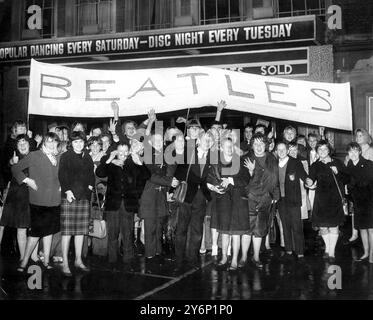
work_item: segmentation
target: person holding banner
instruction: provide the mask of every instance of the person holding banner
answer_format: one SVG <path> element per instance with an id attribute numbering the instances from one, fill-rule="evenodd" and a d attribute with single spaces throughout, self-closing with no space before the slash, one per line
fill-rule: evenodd
<path id="1" fill-rule="evenodd" d="M 310 168 L 309 178 L 307 178 L 307 186 L 312 186 L 316 181 L 315 197 L 312 218 L 312 223 L 314 227 L 320 228 L 320 232 L 325 244 L 324 258 L 328 258 L 331 262 L 335 262 L 335 249 L 339 236 L 339 226 L 344 222 L 344 213 L 342 203 L 342 199 L 344 196 L 344 184 L 346 177 L 342 163 L 338 159 L 333 159 L 330 155 L 332 150 L 330 144 L 325 140 L 320 140 L 317 145 L 316 149 L 319 157 L 319 160 L 312 164 Z"/>
<path id="2" fill-rule="evenodd" d="M 270 214 L 272 207 L 279 199 L 279 177 L 277 160 L 272 154 L 266 151 L 268 148 L 268 139 L 266 135 L 259 132 L 253 135 L 251 139 L 251 146 L 253 150 L 253 154 L 245 158 L 244 163 L 249 172 L 251 178 L 247 187 L 247 191 L 249 208 L 249 219 L 250 225 L 248 234 L 242 235 L 242 255 L 240 263 L 244 264 L 247 259 L 248 250 L 251 242 L 251 238 L 253 238 L 254 256 L 251 262 L 258 268 L 262 268 L 263 264 L 260 260 L 259 256 L 262 240 L 268 233 Z"/>
<path id="3" fill-rule="evenodd" d="M 43 238 L 43 243 L 44 259 L 43 264 L 46 269 L 52 269 L 49 263 L 52 235 L 58 232 L 60 228 L 60 208 L 61 198 L 60 183 L 58 178 L 59 160 L 57 147 L 59 142 L 58 136 L 54 133 L 47 133 L 43 138 L 42 149 L 30 153 L 11 168 L 13 174 L 19 184 L 26 183 L 29 188 L 30 218 L 30 231 L 26 246 L 25 254 L 17 270 L 23 273 L 28 263 L 30 256 L 40 238 Z M 25 176 L 24 169 L 29 169 L 29 177 Z"/>
<path id="4" fill-rule="evenodd" d="M 62 272 L 67 276 L 72 276 L 68 262 L 68 254 L 71 236 L 74 236 L 75 258 L 75 268 L 86 272 L 90 270 L 82 263 L 82 252 L 84 236 L 88 234 L 89 226 L 90 204 L 92 190 L 95 185 L 94 166 L 93 160 L 85 148 L 86 138 L 84 132 L 79 131 L 75 131 L 70 134 L 71 149 L 61 155 L 59 171 L 58 174 L 61 186 L 61 193 L 62 197 L 61 206 L 61 222 L 62 245 L 63 261 Z"/>

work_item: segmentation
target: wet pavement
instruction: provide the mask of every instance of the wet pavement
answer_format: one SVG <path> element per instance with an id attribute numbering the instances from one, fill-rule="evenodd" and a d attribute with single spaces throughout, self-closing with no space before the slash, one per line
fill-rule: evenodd
<path id="1" fill-rule="evenodd" d="M 61 265 L 54 264 L 54 270 L 42 271 L 41 289 L 30 289 L 33 285 L 31 274 L 20 275 L 16 270 L 18 259 L 16 254 L 2 251 L 0 258 L 0 300 L 36 299 L 41 300 L 76 300 L 89 299 L 120 300 L 124 299 L 149 300 L 245 300 L 249 299 L 260 300 L 275 300 L 279 299 L 306 300 L 373 299 L 373 265 L 366 262 L 357 262 L 356 259 L 362 255 L 362 247 L 360 241 L 352 245 L 343 245 L 350 235 L 348 222 L 344 227 L 336 249 L 336 261 L 332 264 L 322 258 L 322 241 L 312 229 L 309 223 L 305 223 L 306 249 L 304 262 L 293 258 L 287 259 L 283 257 L 284 252 L 278 244 L 272 244 L 272 252 L 262 251 L 261 258 L 264 266 L 261 270 L 249 263 L 242 269 L 233 272 L 219 269 L 213 262 L 209 252 L 201 257 L 200 265 L 192 267 L 186 264 L 181 270 L 175 270 L 175 262 L 166 258 L 156 259 L 150 262 L 138 255 L 131 267 L 119 263 L 113 267 L 100 257 L 89 255 L 86 260 L 91 270 L 88 274 L 72 269 L 73 277 L 67 278 L 61 273 Z"/>

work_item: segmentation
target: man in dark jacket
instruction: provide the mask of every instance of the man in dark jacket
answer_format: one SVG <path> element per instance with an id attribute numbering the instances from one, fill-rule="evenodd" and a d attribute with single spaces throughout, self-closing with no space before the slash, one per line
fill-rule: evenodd
<path id="1" fill-rule="evenodd" d="M 198 262 L 199 249 L 201 244 L 203 229 L 203 223 L 206 213 L 206 209 L 207 201 L 211 201 L 211 196 L 207 186 L 207 177 L 209 165 L 209 157 L 208 152 L 213 143 L 213 137 L 208 133 L 201 133 L 197 142 L 196 148 L 193 140 L 190 140 L 185 151 L 187 154 L 187 164 L 182 165 L 178 165 L 174 176 L 180 181 L 187 181 L 188 186 L 184 203 L 180 204 L 176 232 L 176 238 L 175 249 L 177 264 L 179 268 L 181 266 L 185 257 L 191 265 L 196 265 Z M 186 253 L 188 228 L 190 227 L 189 248 Z"/>
<path id="2" fill-rule="evenodd" d="M 301 162 L 293 157 L 289 157 L 289 146 L 284 142 L 279 142 L 276 147 L 279 160 L 279 177 L 280 193 L 281 197 L 278 203 L 279 212 L 283 227 L 285 247 L 286 252 L 289 256 L 294 251 L 298 258 L 303 258 L 304 250 L 304 241 L 303 226 L 301 216 L 302 196 L 301 198 L 300 180 L 306 182 L 307 175 Z"/>
<path id="3" fill-rule="evenodd" d="M 101 160 L 100 164 L 96 170 L 96 175 L 101 178 L 108 177 L 105 207 L 105 213 L 108 231 L 108 245 L 109 263 L 114 263 L 117 261 L 118 247 L 119 247 L 118 240 L 119 233 L 121 233 L 123 242 L 123 262 L 126 264 L 130 263 L 134 255 L 132 238 L 133 234 L 134 220 L 134 212 L 137 212 L 138 202 L 137 182 L 140 172 L 139 166 L 134 163 L 129 155 L 129 145 L 125 143 L 120 143 L 114 151 L 108 156 L 104 156 Z"/>

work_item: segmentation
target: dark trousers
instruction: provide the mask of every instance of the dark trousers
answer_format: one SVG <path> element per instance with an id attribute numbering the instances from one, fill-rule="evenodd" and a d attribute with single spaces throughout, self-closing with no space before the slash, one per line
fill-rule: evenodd
<path id="1" fill-rule="evenodd" d="M 279 212 L 283 228 L 285 247 L 285 251 L 294 251 L 298 255 L 303 255 L 304 251 L 304 242 L 303 223 L 301 217 L 301 211 L 299 206 L 288 206 L 282 197 L 278 204 Z"/>
<path id="2" fill-rule="evenodd" d="M 106 218 L 108 237 L 108 248 L 109 262 L 114 264 L 117 260 L 117 257 L 119 249 L 119 243 L 118 239 L 120 233 L 121 234 L 123 245 L 123 261 L 128 262 L 134 256 L 133 241 L 134 217 L 134 213 L 126 211 L 123 200 L 120 207 L 117 211 L 106 211 Z"/>
<path id="3" fill-rule="evenodd" d="M 203 223 L 206 213 L 206 200 L 201 190 L 198 190 L 191 204 L 186 203 L 180 204 L 176 229 L 176 238 L 175 249 L 176 259 L 178 263 L 182 263 L 185 258 L 189 261 L 193 263 L 197 262 L 203 233 Z M 189 240 L 188 246 L 188 250 L 186 253 L 187 239 Z M 187 238 L 188 228 L 190 233 Z"/>
<path id="4" fill-rule="evenodd" d="M 165 220 L 167 216 L 161 217 L 148 217 L 144 218 L 144 227 L 145 253 L 145 257 L 151 257 L 162 254 L 162 237 Z"/>

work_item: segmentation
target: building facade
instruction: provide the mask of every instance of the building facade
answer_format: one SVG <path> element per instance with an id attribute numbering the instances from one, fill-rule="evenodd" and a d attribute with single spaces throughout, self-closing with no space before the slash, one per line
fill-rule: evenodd
<path id="1" fill-rule="evenodd" d="M 351 82 L 353 106 L 354 128 L 365 127 L 373 131 L 372 113 L 373 91 L 370 87 L 373 73 L 372 32 L 372 23 L 370 18 L 373 8 L 369 1 L 327 0 L 22 0 L 18 1 L 2 0 L 0 4 L 0 65 L 1 141 L 5 140 L 10 123 L 17 119 L 27 119 L 28 83 L 30 59 L 70 66 L 99 69 L 129 69 L 180 67 L 196 65 L 211 66 L 252 73 L 323 82 Z M 269 121 L 279 134 L 289 121 L 252 114 L 248 113 L 232 112 L 224 114 L 225 119 L 236 128 L 242 128 L 246 122 Z M 351 133 L 326 129 L 329 138 L 340 153 L 346 141 L 351 141 Z M 206 107 L 191 112 L 206 125 L 213 120 L 214 109 Z M 51 118 L 30 117 L 32 129 L 44 130 Z M 307 119 L 303 123 L 292 123 L 301 134 L 318 131 L 318 127 L 306 125 Z M 158 116 L 169 124 L 174 124 L 179 112 Z M 89 124 L 98 120 L 86 119 Z M 73 119 L 56 119 L 65 122 Z"/>

